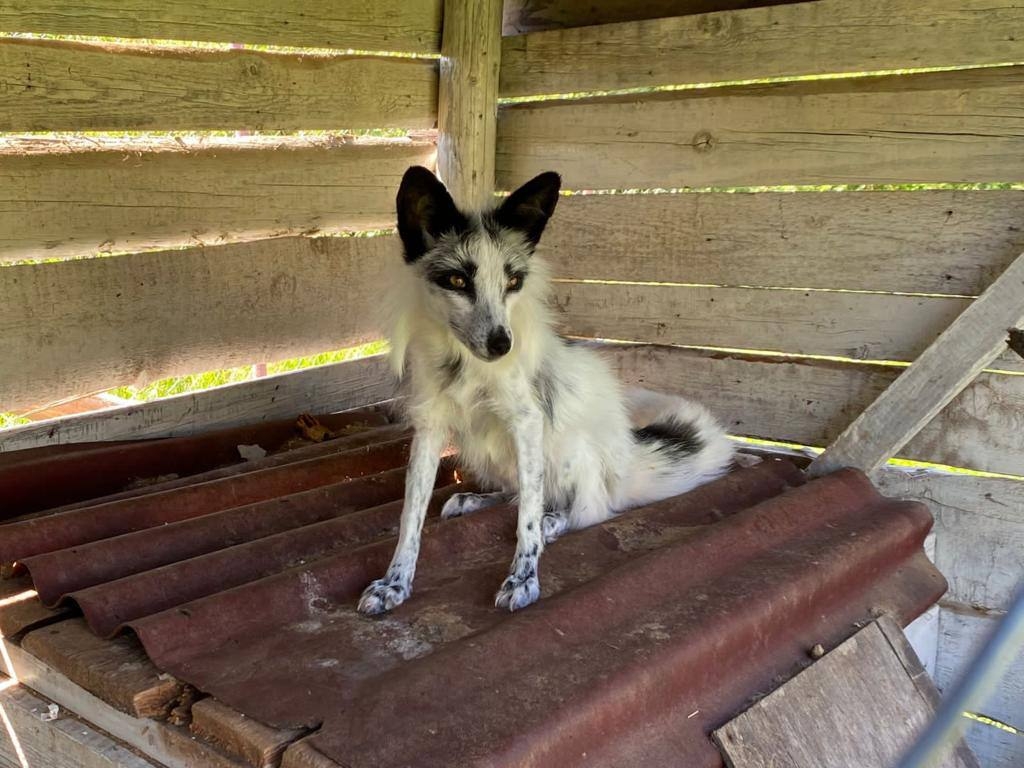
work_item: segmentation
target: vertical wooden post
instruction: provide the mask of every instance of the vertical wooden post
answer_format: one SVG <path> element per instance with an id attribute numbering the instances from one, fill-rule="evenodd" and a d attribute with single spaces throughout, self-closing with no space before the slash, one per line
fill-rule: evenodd
<path id="1" fill-rule="evenodd" d="M 494 191 L 498 79 L 501 47 L 502 0 L 445 0 L 444 7 L 439 93 L 438 173 L 460 207 L 475 208 L 489 204 Z"/>

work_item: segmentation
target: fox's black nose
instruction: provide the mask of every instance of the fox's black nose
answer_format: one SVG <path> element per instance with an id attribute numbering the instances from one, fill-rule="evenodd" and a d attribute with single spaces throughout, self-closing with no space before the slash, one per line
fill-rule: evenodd
<path id="1" fill-rule="evenodd" d="M 494 358 L 503 356 L 509 352 L 512 344 L 510 335 L 504 327 L 498 327 L 490 332 L 487 341 L 487 351 Z"/>

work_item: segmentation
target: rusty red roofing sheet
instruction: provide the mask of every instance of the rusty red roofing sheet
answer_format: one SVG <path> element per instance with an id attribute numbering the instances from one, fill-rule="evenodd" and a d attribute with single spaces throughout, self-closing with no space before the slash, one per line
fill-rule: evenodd
<path id="1" fill-rule="evenodd" d="M 0 527 L 0 559 L 23 561 L 45 601 L 76 600 L 93 629 L 104 635 L 125 624 L 136 632 L 156 665 L 236 709 L 273 727 L 317 726 L 317 732 L 288 748 L 284 765 L 421 766 L 722 765 L 707 733 L 807 663 L 807 648 L 835 645 L 879 612 L 890 612 L 906 623 L 938 598 L 946 584 L 920 551 L 932 519 L 924 506 L 882 498 L 862 474 L 849 470 L 807 483 L 793 464 L 775 459 L 738 471 L 687 494 L 635 510 L 595 527 L 568 535 L 545 550 L 542 601 L 514 615 L 494 609 L 492 599 L 514 547 L 514 509 L 499 507 L 447 522 L 437 519 L 438 508 L 456 487 L 453 461 L 442 463 L 412 599 L 384 618 L 365 618 L 353 610 L 360 591 L 389 562 L 401 504 L 406 439 L 389 426 L 293 453 L 259 466 L 87 505 Z"/>

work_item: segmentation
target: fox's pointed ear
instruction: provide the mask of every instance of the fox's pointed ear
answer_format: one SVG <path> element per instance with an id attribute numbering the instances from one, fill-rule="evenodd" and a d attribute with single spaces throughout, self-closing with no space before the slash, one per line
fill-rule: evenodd
<path id="1" fill-rule="evenodd" d="M 557 204 L 561 181 L 559 174 L 550 171 L 541 174 L 529 181 L 514 192 L 505 200 L 495 213 L 495 218 L 500 225 L 523 232 L 532 244 L 537 245 L 545 227 Z"/>
<path id="2" fill-rule="evenodd" d="M 432 172 L 422 166 L 412 166 L 404 174 L 396 199 L 398 231 L 404 245 L 405 259 L 408 263 L 414 262 L 430 249 L 441 236 L 451 231 L 461 231 L 468 226 L 467 220 L 457 209 L 447 190 Z"/>

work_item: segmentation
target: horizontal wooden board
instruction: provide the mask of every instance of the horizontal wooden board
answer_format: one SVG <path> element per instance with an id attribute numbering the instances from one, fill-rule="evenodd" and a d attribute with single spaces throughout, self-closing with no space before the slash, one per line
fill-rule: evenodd
<path id="1" fill-rule="evenodd" d="M 924 473 L 888 469 L 876 473 L 876 484 L 885 495 L 901 498 L 916 499 L 926 502 L 936 517 L 936 545 L 934 562 L 950 583 L 944 600 L 975 608 L 980 613 L 998 613 L 1007 609 L 1015 591 L 1024 579 L 1024 481 L 1011 480 L 934 472 Z"/>
<path id="2" fill-rule="evenodd" d="M 356 345 L 381 336 L 374 310 L 380 296 L 379 273 L 401 257 L 395 236 L 371 238 L 288 238 L 222 246 L 3 268 L 0 273 L 0 360 L 6 361 L 0 373 L 0 411 L 14 411 L 64 397 L 126 384 L 142 384 L 170 376 L 288 358 Z"/>
<path id="3" fill-rule="evenodd" d="M 395 384 L 382 355 L 353 361 L 327 365 L 128 406 L 0 431 L 0 452 L 61 444 L 191 435 L 207 431 L 294 417 L 303 413 L 337 412 L 387 400 L 394 396 Z"/>
<path id="4" fill-rule="evenodd" d="M 896 295 L 806 290 L 782 290 L 643 284 L 615 284 L 558 282 L 552 291 L 564 331 L 574 336 L 675 345 L 751 349 L 805 355 L 830 356 L 864 360 L 912 362 L 974 301 L 966 298 Z M 993 368 L 1024 371 L 1024 360 L 1009 350 L 993 364 Z"/>
<path id="5" fill-rule="evenodd" d="M 890 0 L 823 0 L 763 8 L 639 21 L 537 33 L 507 38 L 503 43 L 500 92 L 504 98 L 825 74 L 850 73 L 920 68 L 1003 64 L 1024 61 L 1024 6 L 1012 3 L 996 6 L 986 0 L 926 0 L 914 3 L 894 3 Z"/>
<path id="6" fill-rule="evenodd" d="M 543 102 L 505 107 L 500 111 L 498 127 L 497 187 L 509 190 L 541 171 L 559 170 L 567 190 L 858 183 L 871 184 L 951 182 L 1016 182 L 1024 177 L 1024 66 L 948 72 L 681 91 L 588 102 Z"/>
<path id="7" fill-rule="evenodd" d="M 394 194 L 408 165 L 433 163 L 434 149 L 431 143 L 404 142 L 380 144 L 345 144 L 272 149 L 223 148 L 160 152 L 99 151 L 57 155 L 0 156 L 0 261 L 67 256 L 219 242 L 322 231 L 388 228 L 394 226 Z"/>
<path id="8" fill-rule="evenodd" d="M 149 39 L 161 39 L 301 47 L 432 53 L 439 51 L 442 0 L 346 0 L 343 6 L 329 0 L 291 0 L 287 4 L 272 0 L 251 0 L 211 6 L 208 0 L 88 0 L 72 3 L 62 0 L 5 0 L 0 32 L 37 33 Z"/>
<path id="9" fill-rule="evenodd" d="M 222 51 L 122 49 L 48 41 L 0 39 L 0 131 L 15 132 L 51 131 L 90 131 L 309 130 L 387 128 L 430 129 L 436 124 L 437 84 L 436 63 L 430 60 L 377 57 L 301 57 L 242 50 Z"/>
<path id="10" fill-rule="evenodd" d="M 540 30 L 565 28 L 689 14 L 699 14 L 715 11 L 777 4 L 793 0 L 601 0 L 597 2 L 590 0 L 506 0 L 504 4 L 503 34 L 511 35 Z"/>
<path id="11" fill-rule="evenodd" d="M 540 245 L 557 278 L 692 283 L 732 286 L 767 286 L 978 295 L 1024 250 L 1024 191 L 958 191 L 934 190 L 913 192 L 778 193 L 729 194 L 581 195 L 562 198 Z"/>
<path id="12" fill-rule="evenodd" d="M 706 403 L 733 434 L 819 446 L 826 445 L 893 381 L 899 371 L 880 366 L 706 353 L 665 347 L 638 345 L 621 347 L 608 354 L 624 381 L 685 395 Z M 1024 426 L 1024 377 L 983 374 L 934 419 L 901 452 L 901 457 L 996 472 L 1019 473 L 1024 465 L 1024 445 L 1019 438 Z"/>

